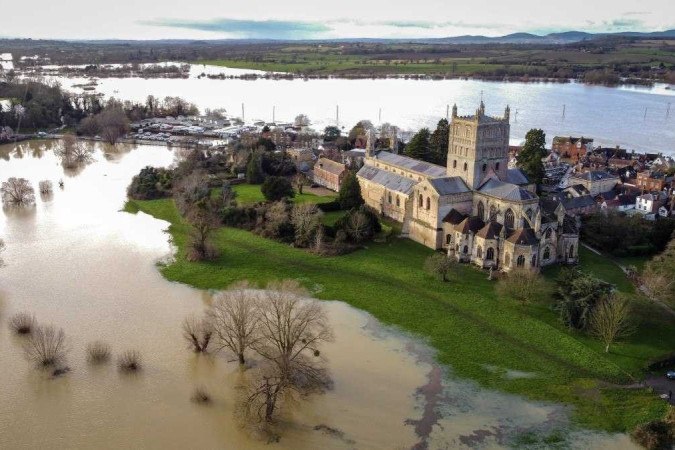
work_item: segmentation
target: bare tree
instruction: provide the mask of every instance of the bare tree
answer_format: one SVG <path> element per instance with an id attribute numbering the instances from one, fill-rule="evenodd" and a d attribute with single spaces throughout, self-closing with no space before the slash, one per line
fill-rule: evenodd
<path id="1" fill-rule="evenodd" d="M 97 365 L 105 363 L 109 361 L 112 353 L 110 345 L 104 342 L 100 341 L 96 341 L 91 343 L 87 347 L 87 359 L 90 364 Z"/>
<path id="2" fill-rule="evenodd" d="M 296 281 L 288 280 L 278 283 L 270 283 L 264 293 L 256 302 L 259 324 L 258 338 L 253 346 L 254 350 L 267 361 L 249 381 L 241 406 L 249 418 L 259 421 L 271 422 L 278 405 L 278 400 L 284 393 L 306 395 L 316 392 L 322 392 L 330 386 L 331 381 L 320 352 L 320 345 L 333 339 L 333 335 L 323 308 L 317 301 L 305 299 L 308 294 Z"/>
<path id="3" fill-rule="evenodd" d="M 256 333 L 258 322 L 256 309 L 255 296 L 251 291 L 251 286 L 245 282 L 234 285 L 229 289 L 216 295 L 213 304 L 208 313 L 209 320 L 213 327 L 216 344 L 219 350 L 227 349 L 236 355 L 240 364 L 245 364 L 245 353 L 256 341 L 257 337 Z"/>
<path id="4" fill-rule="evenodd" d="M 142 367 L 140 353 L 134 349 L 126 351 L 119 357 L 117 362 L 119 370 L 126 373 L 131 373 L 140 371 Z"/>
<path id="5" fill-rule="evenodd" d="M 304 186 L 307 182 L 307 176 L 301 172 L 298 172 L 293 178 L 293 183 L 295 187 L 299 194 L 303 194 L 303 190 Z"/>
<path id="6" fill-rule="evenodd" d="M 65 362 L 68 351 L 67 343 L 65 333 L 62 329 L 58 329 L 51 326 L 37 326 L 30 335 L 24 347 L 25 352 L 28 358 L 34 362 L 40 368 L 56 367 Z"/>
<path id="7" fill-rule="evenodd" d="M 310 125 L 310 120 L 308 116 L 304 114 L 300 114 L 295 117 L 294 124 L 297 127 L 306 127 Z"/>
<path id="8" fill-rule="evenodd" d="M 106 107 L 97 117 L 98 122 L 101 131 L 101 135 L 105 142 L 112 144 L 116 144 L 117 141 L 128 132 L 129 126 L 129 122 L 123 109 L 120 105 L 113 103 L 109 103 Z"/>
<path id="9" fill-rule="evenodd" d="M 6 182 L 3 182 L 0 188 L 0 193 L 2 196 L 3 203 L 7 205 L 15 205 L 19 206 L 24 205 L 32 205 L 35 201 L 35 196 L 33 187 L 30 185 L 29 181 L 23 178 L 10 177 Z"/>
<path id="10" fill-rule="evenodd" d="M 10 328 L 15 334 L 22 335 L 28 335 L 32 333 L 37 324 L 37 322 L 34 315 L 24 312 L 15 314 L 10 320 L 9 324 Z"/>
<path id="11" fill-rule="evenodd" d="M 457 264 L 455 260 L 450 259 L 447 255 L 436 252 L 425 260 L 424 267 L 425 270 L 432 275 L 440 277 L 443 282 L 448 281 L 447 277 L 450 270 L 454 268 Z"/>
<path id="12" fill-rule="evenodd" d="M 368 235 L 370 231 L 370 221 L 366 214 L 361 211 L 358 211 L 352 214 L 351 214 L 347 222 L 346 227 L 348 233 L 354 241 L 354 242 L 359 243 L 363 241 Z"/>
<path id="13" fill-rule="evenodd" d="M 192 261 L 196 261 L 211 260 L 216 258 L 218 254 L 217 250 L 210 240 L 213 233 L 221 224 L 221 220 L 213 201 L 209 199 L 204 200 L 190 206 L 186 215 L 186 219 L 192 226 L 190 237 L 188 259 Z"/>
<path id="14" fill-rule="evenodd" d="M 213 334 L 213 328 L 211 322 L 205 318 L 200 319 L 194 316 L 189 316 L 184 321 L 182 326 L 184 338 L 188 341 L 195 353 L 206 353 Z"/>
<path id="15" fill-rule="evenodd" d="M 605 344 L 605 352 L 609 352 L 610 345 L 616 340 L 629 335 L 635 331 L 631 318 L 631 309 L 629 299 L 612 294 L 602 299 L 595 307 L 592 312 L 589 323 L 591 333 L 599 339 Z"/>
<path id="16" fill-rule="evenodd" d="M 87 164 L 93 160 L 93 148 L 78 140 L 75 135 L 69 133 L 64 135 L 59 146 L 55 149 L 55 153 L 61 160 L 63 166 L 67 168 L 74 168 L 82 164 Z"/>
<path id="17" fill-rule="evenodd" d="M 543 278 L 535 271 L 524 269 L 515 269 L 500 278 L 497 284 L 497 291 L 501 296 L 510 297 L 518 301 L 522 304 L 530 303 L 548 295 L 549 288 Z"/>
<path id="18" fill-rule="evenodd" d="M 309 203 L 295 204 L 291 212 L 291 221 L 295 229 L 295 244 L 304 247 L 309 245 L 314 235 L 321 224 L 321 219 L 322 213 L 315 204 Z"/>
<path id="19" fill-rule="evenodd" d="M 51 181 L 49 180 L 43 180 L 39 182 L 39 190 L 41 194 L 46 195 L 51 194 L 53 191 L 53 185 Z"/>

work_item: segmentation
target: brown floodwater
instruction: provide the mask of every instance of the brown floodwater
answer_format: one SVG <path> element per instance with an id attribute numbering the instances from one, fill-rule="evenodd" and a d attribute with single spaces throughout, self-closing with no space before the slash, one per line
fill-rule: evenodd
<path id="1" fill-rule="evenodd" d="M 250 437 L 238 424 L 234 410 L 235 386 L 240 375 L 237 365 L 226 356 L 196 356 L 186 348 L 179 325 L 187 315 L 202 312 L 210 300 L 210 293 L 162 279 L 155 265 L 172 254 L 164 222 L 143 214 L 133 215 L 121 212 L 129 179 L 146 165 L 169 166 L 175 159 L 173 151 L 161 146 L 96 146 L 95 162 L 74 171 L 65 171 L 53 153 L 54 142 L 36 142 L 0 146 L 0 183 L 12 176 L 28 178 L 35 188 L 45 178 L 54 182 L 54 194 L 44 197 L 37 193 L 35 207 L 0 210 L 0 238 L 6 242 L 5 267 L 0 268 L 0 449 L 43 448 L 241 449 L 246 448 L 313 449 L 502 448 L 512 446 L 520 433 L 561 431 L 570 446 L 578 448 L 633 448 L 626 436 L 587 432 L 569 427 L 567 410 L 557 405 L 536 403 L 480 388 L 468 381 L 454 379 L 450 371 L 435 364 L 432 351 L 421 341 L 380 324 L 369 315 L 338 301 L 324 303 L 337 338 L 323 349 L 336 385 L 331 391 L 288 406 L 280 417 L 281 441 L 270 445 Z M 6 320 L 22 310 L 34 313 L 39 322 L 63 327 L 70 341 L 69 373 L 55 380 L 35 370 L 22 354 L 21 339 L 10 334 Z M 86 364 L 85 347 L 94 339 L 111 343 L 115 354 L 134 348 L 142 355 L 143 371 L 135 376 L 121 375 L 114 364 L 93 368 Z M 189 401 L 196 386 L 204 386 L 215 401 L 206 407 Z M 515 372 L 512 376 L 537 376 Z"/>

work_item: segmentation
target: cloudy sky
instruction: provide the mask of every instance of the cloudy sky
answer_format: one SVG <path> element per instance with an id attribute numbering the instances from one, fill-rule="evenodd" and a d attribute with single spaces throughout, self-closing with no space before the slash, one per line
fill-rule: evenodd
<path id="1" fill-rule="evenodd" d="M 412 2 L 396 0 L 292 0 L 279 1 L 259 0 L 116 0 L 105 2 L 94 0 L 68 0 L 64 2 L 49 0 L 0 0 L 0 37 L 85 39 L 148 39 L 175 38 L 179 39 L 264 38 L 310 39 L 364 37 L 437 37 L 476 34 L 494 36 L 523 31 L 541 34 L 556 31 L 578 30 L 596 32 L 637 31 L 659 31 L 675 28 L 675 0 L 567 0 L 560 2 L 537 0 L 417 0 Z"/>

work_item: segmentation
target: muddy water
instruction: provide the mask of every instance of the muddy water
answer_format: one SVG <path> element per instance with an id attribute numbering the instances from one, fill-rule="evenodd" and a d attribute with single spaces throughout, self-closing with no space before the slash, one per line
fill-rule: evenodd
<path id="1" fill-rule="evenodd" d="M 32 142 L 0 148 L 0 182 L 11 176 L 28 177 L 35 187 L 44 178 L 55 182 L 54 195 L 38 198 L 34 208 L 0 211 L 0 237 L 6 242 L 5 265 L 0 274 L 0 448 L 186 448 L 217 449 L 270 448 L 241 431 L 234 417 L 234 387 L 240 375 L 235 364 L 224 357 L 195 356 L 184 347 L 179 326 L 185 315 L 201 312 L 209 302 L 210 294 L 162 279 L 154 263 L 172 254 L 163 222 L 143 214 L 132 215 L 121 212 L 129 179 L 145 165 L 170 165 L 175 155 L 165 147 L 97 147 L 95 162 L 77 171 L 64 172 L 50 148 L 51 143 Z M 325 302 L 337 339 L 325 348 L 336 387 L 327 394 L 290 407 L 282 417 L 282 440 L 271 448 L 291 449 L 340 448 L 370 449 L 508 447 L 522 431 L 568 430 L 567 415 L 562 407 L 530 403 L 519 398 L 482 390 L 467 381 L 455 380 L 433 362 L 431 351 L 419 342 L 382 327 L 368 315 L 339 302 Z M 32 311 L 39 321 L 63 327 L 70 340 L 69 366 L 73 371 L 55 380 L 36 372 L 22 355 L 20 338 L 10 335 L 6 322 L 12 313 Z M 144 369 L 140 375 L 130 377 L 119 374 L 113 364 L 95 369 L 86 366 L 84 350 L 88 342 L 99 339 L 109 342 L 116 353 L 135 348 L 142 354 Z M 565 431 L 571 445 L 581 448 L 629 447 L 626 437 Z M 196 386 L 204 386 L 214 398 L 212 406 L 199 406 L 188 401 Z M 320 424 L 340 432 L 313 429 Z M 61 178 L 65 188 L 57 187 Z"/>

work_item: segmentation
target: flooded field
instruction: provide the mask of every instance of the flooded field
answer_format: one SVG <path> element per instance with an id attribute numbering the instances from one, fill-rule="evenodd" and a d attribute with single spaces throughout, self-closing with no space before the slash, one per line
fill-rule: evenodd
<path id="1" fill-rule="evenodd" d="M 36 207 L 0 211 L 0 238 L 7 244 L 0 280 L 0 448 L 67 448 L 230 449 L 253 448 L 305 449 L 383 449 L 506 448 L 516 446 L 524 434 L 558 435 L 558 441 L 573 448 L 633 448 L 626 436 L 599 434 L 570 428 L 566 407 L 538 403 L 480 388 L 469 381 L 453 379 L 451 369 L 436 366 L 431 349 L 417 339 L 380 325 L 374 318 L 339 301 L 323 302 L 337 338 L 323 349 L 336 385 L 333 390 L 288 407 L 280 417 L 281 441 L 270 445 L 250 438 L 234 418 L 234 390 L 241 373 L 227 355 L 197 356 L 187 349 L 179 328 L 185 316 L 205 310 L 212 294 L 162 279 L 155 264 L 171 255 L 172 250 L 165 231 L 166 223 L 143 214 L 133 215 L 121 212 L 130 178 L 146 165 L 169 166 L 176 158 L 166 147 L 96 146 L 95 162 L 75 171 L 65 171 L 51 149 L 58 142 L 33 142 L 0 147 L 0 183 L 12 176 L 28 178 L 34 187 L 47 178 L 56 185 L 52 196 L 36 196 Z M 35 370 L 23 356 L 20 338 L 9 333 L 7 318 L 20 311 L 34 312 L 39 322 L 64 328 L 71 346 L 68 362 L 71 372 L 55 380 Z M 99 339 L 111 344 L 115 355 L 131 348 L 141 352 L 143 371 L 135 376 L 121 375 L 113 364 L 92 368 L 84 361 L 86 344 Z M 196 386 L 204 386 L 215 400 L 206 407 L 189 402 Z"/>

